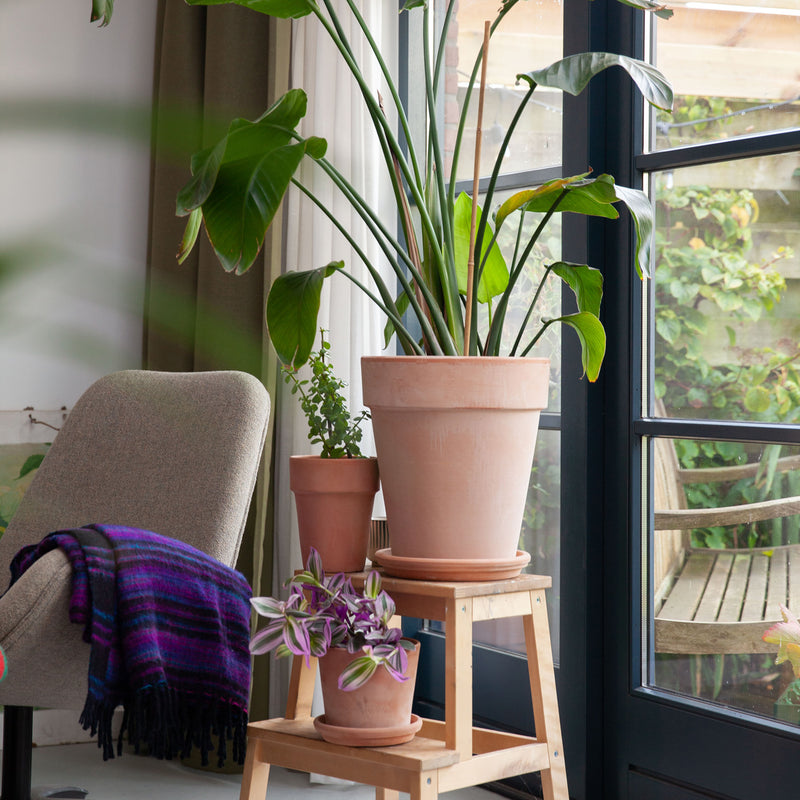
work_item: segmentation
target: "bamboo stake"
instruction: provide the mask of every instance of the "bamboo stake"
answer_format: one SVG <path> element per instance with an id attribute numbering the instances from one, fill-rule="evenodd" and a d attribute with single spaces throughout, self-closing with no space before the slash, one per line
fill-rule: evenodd
<path id="1" fill-rule="evenodd" d="M 480 163 L 482 136 L 482 124 L 486 82 L 486 77 L 491 23 L 485 20 L 478 110 L 477 115 L 476 140 L 473 179 L 473 188 L 470 231 L 469 252 L 467 268 L 467 287 L 464 344 L 465 355 L 469 354 L 471 333 L 473 322 L 472 318 L 473 298 L 475 289 L 474 282 L 475 245 L 480 172 Z"/>

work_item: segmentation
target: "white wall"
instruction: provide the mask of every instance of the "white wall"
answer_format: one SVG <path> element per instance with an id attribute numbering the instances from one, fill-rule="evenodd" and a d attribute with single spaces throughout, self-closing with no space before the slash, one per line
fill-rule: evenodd
<path id="1" fill-rule="evenodd" d="M 0 0 L 0 410 L 70 406 L 92 379 L 115 369 L 139 366 L 141 339 L 141 297 L 146 251 L 149 174 L 149 109 L 152 92 L 156 0 L 118 0 L 110 27 L 100 28 L 89 23 L 91 0 Z M 80 103 L 95 102 L 106 112 L 138 108 L 138 113 L 123 126 L 132 136 L 109 135 L 103 122 L 88 123 Z M 31 109 L 38 114 L 46 109 L 59 112 L 54 120 L 22 123 Z M 2 268 L 9 249 L 19 251 L 12 262 L 22 270 L 10 279 Z M 43 255 L 38 248 L 52 248 Z"/>

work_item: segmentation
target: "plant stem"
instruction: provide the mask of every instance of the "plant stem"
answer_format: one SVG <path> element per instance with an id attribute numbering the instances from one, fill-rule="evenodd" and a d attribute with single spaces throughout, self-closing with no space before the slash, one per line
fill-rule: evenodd
<path id="1" fill-rule="evenodd" d="M 359 86 L 374 127 L 384 135 L 391 151 L 395 156 L 417 205 L 423 229 L 433 243 L 437 242 L 432 222 L 425 206 L 420 187 L 415 184 L 408 164 L 403 155 L 402 150 L 394 133 L 367 85 L 359 67 L 353 57 L 349 46 L 336 29 L 335 24 L 326 19 L 318 5 L 313 4 L 311 9 L 334 43 Z M 444 260 L 441 250 L 433 245 L 431 251 L 441 271 L 444 266 Z M 446 351 L 454 350 L 452 354 L 457 354 L 457 349 L 446 340 L 450 337 L 445 323 L 444 329 L 445 334 L 441 343 Z M 332 19 L 336 19 L 335 13 L 331 7 L 330 0 L 323 0 Z M 384 152 L 389 170 L 393 169 L 392 161 Z M 422 317 L 420 321 L 424 328 L 425 321 Z M 437 329 L 441 328 L 436 321 Z"/>
<path id="2" fill-rule="evenodd" d="M 470 77 L 462 106 L 453 154 L 449 186 L 449 196 L 448 201 L 450 208 L 454 207 L 456 178 L 459 154 L 466 124 L 466 119 L 471 95 L 477 76 L 482 57 L 482 52 L 478 52 Z M 492 34 L 504 17 L 516 4 L 519 0 L 508 0 L 503 5 L 491 26 Z M 442 35 L 446 38 L 447 31 L 445 30 Z"/>
<path id="3" fill-rule="evenodd" d="M 484 26 L 484 32 L 481 77 L 479 93 L 478 113 L 476 129 L 476 139 L 473 174 L 473 194 L 472 198 L 469 243 L 469 250 L 467 268 L 467 283 L 464 346 L 465 354 L 472 354 L 472 334 L 473 308 L 476 304 L 475 299 L 475 243 L 481 160 L 482 130 L 490 33 L 490 22 L 486 20 Z M 484 208 L 484 217 L 487 212 Z"/>
<path id="4" fill-rule="evenodd" d="M 569 190 L 565 188 L 560 193 L 543 217 L 526 246 L 518 262 L 512 266 L 508 284 L 499 302 L 495 317 L 487 337 L 486 350 L 488 355 L 497 355 L 499 351 L 501 333 L 510 296 L 526 262 L 542 231 Z"/>
<path id="5" fill-rule="evenodd" d="M 310 199 L 322 211 L 345 238 L 366 266 L 382 297 L 382 301 L 364 285 L 346 271 L 342 271 L 343 275 L 359 286 L 392 322 L 403 343 L 404 350 L 411 349 L 419 354 L 423 354 L 413 337 L 404 326 L 391 294 L 379 273 L 350 233 L 323 203 L 306 187 L 296 179 L 292 179 L 292 183 Z M 390 251 L 386 252 L 387 257 L 391 260 Z M 397 275 L 402 274 L 402 270 L 397 269 Z M 406 284 L 410 290 L 410 285 Z"/>
<path id="6" fill-rule="evenodd" d="M 457 348 L 464 352 L 466 345 L 458 340 L 463 336 L 463 326 L 460 306 L 457 301 L 458 293 L 454 254 L 449 244 L 453 241 L 451 208 L 447 206 L 447 194 L 444 182 L 444 165 L 442 161 L 436 110 L 436 98 L 434 93 L 428 32 L 429 28 L 429 4 L 423 7 L 423 59 L 425 79 L 425 91 L 428 110 L 428 119 L 429 153 L 433 155 L 433 174 L 431 178 L 437 186 L 437 198 L 439 202 L 442 231 L 442 258 L 438 263 L 438 270 L 444 290 L 443 295 L 446 306 L 446 315 L 449 322 L 449 331 L 456 341 Z M 438 248 L 434 234 L 431 242 L 430 253 L 435 253 Z"/>
<path id="7" fill-rule="evenodd" d="M 542 291 L 546 281 L 550 274 L 552 269 L 552 265 L 548 265 L 545 269 L 542 277 L 536 291 L 533 299 L 529 305 L 525 316 L 521 324 L 513 346 L 509 354 L 511 356 L 515 355 L 529 320 L 538 302 L 539 297 Z"/>

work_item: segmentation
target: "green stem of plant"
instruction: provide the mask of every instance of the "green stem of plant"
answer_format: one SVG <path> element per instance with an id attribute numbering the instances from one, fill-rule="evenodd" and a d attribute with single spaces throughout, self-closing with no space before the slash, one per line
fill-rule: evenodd
<path id="1" fill-rule="evenodd" d="M 536 335 L 523 351 L 521 352 L 520 357 L 525 357 L 528 353 L 535 345 L 542 336 L 548 327 L 553 324 L 556 320 L 548 320 L 543 322 L 541 327 Z"/>
<path id="2" fill-rule="evenodd" d="M 479 51 L 472 69 L 460 115 L 453 154 L 449 186 L 449 197 L 448 201 L 451 209 L 454 205 L 456 179 L 459 155 L 461 147 L 471 95 L 475 84 L 482 59 L 482 52 Z M 519 0 L 508 0 L 501 8 L 491 27 L 492 34 L 505 16 Z M 445 29 L 442 35 L 446 38 L 447 30 Z"/>
<path id="3" fill-rule="evenodd" d="M 382 55 L 381 50 L 375 41 L 367 24 L 360 12 L 354 0 L 346 0 L 366 39 L 383 75 L 397 113 L 399 122 L 405 135 L 408 151 L 417 184 L 422 186 L 421 174 L 412 136 L 404 106 L 400 98 L 390 71 Z"/>
<path id="4" fill-rule="evenodd" d="M 323 158 L 316 161 L 328 175 L 369 228 L 376 241 L 386 255 L 401 284 L 406 290 L 409 285 L 404 271 L 392 254 L 392 249 L 405 263 L 413 279 L 419 286 L 425 302 L 430 307 L 432 323 L 437 331 L 441 350 L 450 355 L 458 354 L 455 346 L 450 340 L 447 324 L 433 295 L 405 248 L 391 235 L 379 216 L 331 162 Z M 426 331 L 427 316 L 417 301 L 415 296 L 409 297 L 415 314 L 419 317 L 422 330 Z M 314 201 L 328 214 L 327 209 L 312 195 Z M 433 332 L 427 327 L 428 334 Z M 437 347 L 433 345 L 434 353 Z"/>
<path id="5" fill-rule="evenodd" d="M 379 105 L 366 83 L 360 69 L 351 54 L 349 46 L 340 37 L 333 23 L 326 19 L 319 7 L 313 4 L 312 10 L 338 49 L 360 89 L 374 126 L 378 130 L 382 130 L 408 184 L 418 208 L 423 229 L 430 238 L 432 243 L 436 242 L 435 231 L 419 187 L 414 183 L 413 176 L 397 139 Z M 441 272 L 444 268 L 442 251 L 438 248 L 432 246 L 431 251 Z M 446 351 L 453 349 L 453 354 L 457 354 L 455 347 L 446 342 L 441 342 Z M 336 15 L 331 8 L 329 0 L 325 0 L 326 8 L 334 19 Z M 393 164 L 390 158 L 387 162 L 387 168 L 393 170 Z M 420 323 L 424 325 L 424 320 L 420 318 Z M 448 334 L 445 338 L 450 338 Z"/>
<path id="6" fill-rule="evenodd" d="M 423 11 L 423 58 L 425 78 L 426 99 L 429 119 L 428 132 L 431 152 L 434 159 L 434 171 L 433 178 L 436 182 L 442 228 L 443 260 L 443 269 L 440 273 L 450 334 L 460 346 L 461 352 L 467 353 L 467 343 L 463 341 L 464 324 L 460 305 L 457 301 L 458 296 L 454 254 L 448 245 L 453 241 L 453 222 L 450 208 L 447 203 L 447 193 L 444 181 L 444 165 L 442 161 L 436 110 L 436 99 L 433 89 L 433 80 L 428 32 L 429 20 L 429 5 L 425 4 Z M 435 251 L 435 244 L 431 249 Z"/>
<path id="7" fill-rule="evenodd" d="M 532 314 L 538 302 L 539 297 L 548 278 L 552 270 L 552 265 L 547 265 L 545 269 L 536 291 L 533 299 L 529 305 L 524 318 L 521 323 L 513 346 L 509 354 L 511 356 L 515 356 L 525 330 Z"/>
<path id="8" fill-rule="evenodd" d="M 487 337 L 486 350 L 488 355 L 497 355 L 499 351 L 501 334 L 507 307 L 514 287 L 531 252 L 543 230 L 556 210 L 558 206 L 569 190 L 564 188 L 545 214 L 527 244 L 518 262 L 512 266 L 508 284 L 500 299 L 495 317 Z"/>
<path id="9" fill-rule="evenodd" d="M 392 321 L 405 351 L 411 350 L 419 354 L 425 354 L 405 327 L 394 303 L 393 297 L 379 273 L 371 263 L 359 245 L 342 224 L 318 198 L 306 187 L 297 180 L 292 178 L 292 183 L 323 211 L 326 216 L 345 238 L 367 268 L 381 295 L 381 300 L 364 285 L 343 269 L 342 274 L 358 286 L 380 309 Z M 399 269 L 398 275 L 403 272 Z"/>

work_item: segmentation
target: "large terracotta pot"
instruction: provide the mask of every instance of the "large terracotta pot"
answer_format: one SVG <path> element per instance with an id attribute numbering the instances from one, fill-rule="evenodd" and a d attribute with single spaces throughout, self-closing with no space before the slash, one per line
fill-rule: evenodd
<path id="1" fill-rule="evenodd" d="M 391 543 L 390 552 L 380 551 L 377 557 L 389 573 L 407 577 L 441 579 L 481 579 L 516 574 L 529 559 L 518 547 L 540 414 L 548 402 L 549 363 L 548 359 L 396 356 L 362 358 L 363 403 L 370 408 Z"/>
<path id="2" fill-rule="evenodd" d="M 316 456 L 291 456 L 290 461 L 290 488 L 294 494 L 297 511 L 302 562 L 306 564 L 311 545 L 319 552 L 326 573 L 361 571 L 365 564 L 374 498 L 379 486 L 378 464 L 376 458 L 356 458 L 326 459 Z"/>
<path id="3" fill-rule="evenodd" d="M 356 690 L 345 692 L 338 688 L 338 677 L 347 664 L 362 653 L 351 654 L 344 648 L 333 648 L 319 660 L 320 681 L 325 713 L 315 720 L 315 725 L 325 740 L 353 746 L 383 746 L 410 741 L 421 726 L 421 720 L 411 713 L 413 701 L 420 645 L 418 641 L 413 640 L 415 649 L 407 652 L 408 661 L 407 680 L 403 682 L 396 681 L 383 667 L 379 667 L 366 684 Z"/>

